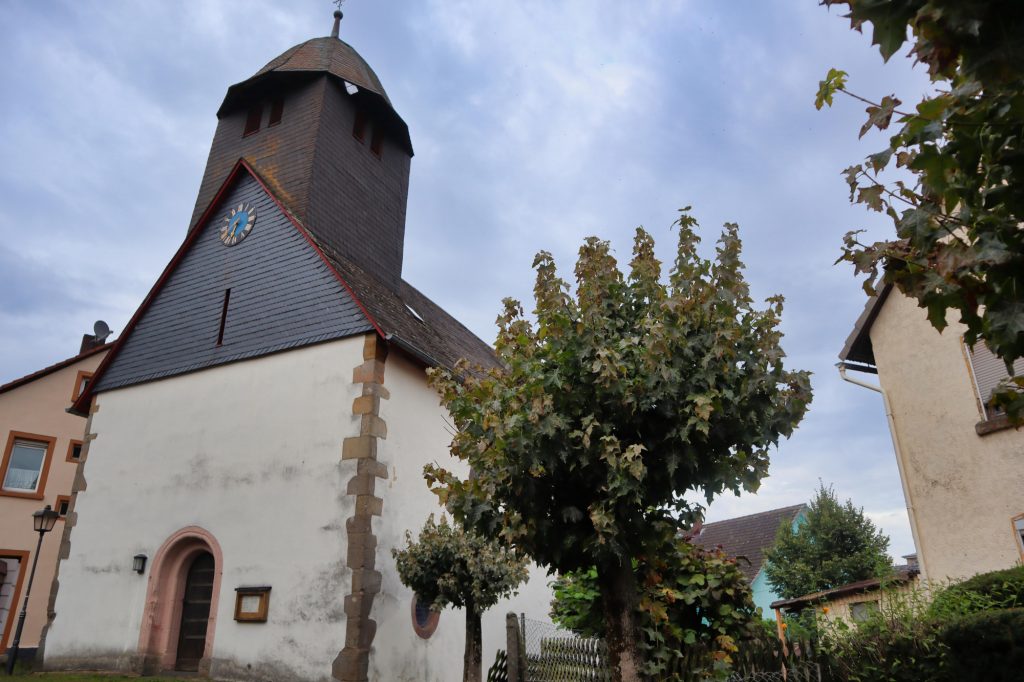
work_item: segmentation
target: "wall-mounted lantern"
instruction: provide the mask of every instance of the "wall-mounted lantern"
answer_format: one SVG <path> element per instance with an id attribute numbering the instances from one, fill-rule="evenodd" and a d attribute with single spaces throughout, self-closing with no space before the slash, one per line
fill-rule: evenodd
<path id="1" fill-rule="evenodd" d="M 144 554 L 136 554 L 133 559 L 133 570 L 140 575 L 144 573 L 147 560 L 147 556 Z"/>

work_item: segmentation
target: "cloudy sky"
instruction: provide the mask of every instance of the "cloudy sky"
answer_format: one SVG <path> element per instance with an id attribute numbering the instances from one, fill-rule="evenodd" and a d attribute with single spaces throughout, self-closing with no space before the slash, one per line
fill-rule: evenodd
<path id="1" fill-rule="evenodd" d="M 898 476 L 879 396 L 841 381 L 832 365 L 866 299 L 849 267 L 834 265 L 844 232 L 859 227 L 881 236 L 892 227 L 850 203 L 840 170 L 884 146 L 878 135 L 857 139 L 864 106 L 848 100 L 820 113 L 812 106 L 817 83 L 831 65 L 851 72 L 850 89 L 875 97 L 894 92 L 911 102 L 928 90 L 927 77 L 902 55 L 884 65 L 866 36 L 851 32 L 846 21 L 810 0 L 489 1 L 451 0 L 348 0 L 341 35 L 371 63 L 411 131 L 414 147 L 404 276 L 491 342 L 502 296 L 530 299 L 533 253 L 549 249 L 569 275 L 578 246 L 588 234 L 610 239 L 623 261 L 628 260 L 633 228 L 642 224 L 655 235 L 662 259 L 671 260 L 676 209 L 692 203 L 709 253 L 723 221 L 739 222 L 751 286 L 758 299 L 778 292 L 786 296 L 785 345 L 792 367 L 814 371 L 815 404 L 794 437 L 781 445 L 759 494 L 719 499 L 708 512 L 710 521 L 808 500 L 820 479 L 862 507 L 891 537 L 894 557 L 914 551 Z M 330 32 L 332 5 L 328 0 L 72 1 L 5 0 L 0 5 L 0 160 L 0 384 L 73 354 L 96 318 L 120 331 L 184 237 L 225 90 L 292 45 Z"/>

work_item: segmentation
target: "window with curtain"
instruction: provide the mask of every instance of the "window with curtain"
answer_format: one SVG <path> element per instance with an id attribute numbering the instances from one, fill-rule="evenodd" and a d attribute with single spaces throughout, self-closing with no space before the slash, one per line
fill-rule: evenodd
<path id="1" fill-rule="evenodd" d="M 23 492 L 36 492 L 47 451 L 47 444 L 32 441 L 16 440 L 11 451 L 9 462 L 2 486 L 4 490 Z"/>

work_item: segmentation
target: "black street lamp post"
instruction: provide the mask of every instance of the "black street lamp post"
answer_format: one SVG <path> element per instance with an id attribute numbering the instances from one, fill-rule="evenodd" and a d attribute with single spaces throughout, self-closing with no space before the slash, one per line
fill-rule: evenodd
<path id="1" fill-rule="evenodd" d="M 8 652 L 6 671 L 8 676 L 12 675 L 17 660 L 20 640 L 27 613 L 27 608 L 43 538 L 45 534 L 53 529 L 56 521 L 59 517 L 59 513 L 51 509 L 50 505 L 46 505 L 44 509 L 33 513 L 33 520 L 34 530 L 40 534 L 29 577 L 22 609 L 19 616 L 13 642 Z"/>

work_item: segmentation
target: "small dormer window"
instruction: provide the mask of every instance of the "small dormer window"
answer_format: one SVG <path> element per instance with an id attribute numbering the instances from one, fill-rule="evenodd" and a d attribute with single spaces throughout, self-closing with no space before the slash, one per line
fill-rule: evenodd
<path id="1" fill-rule="evenodd" d="M 364 143 L 368 121 L 365 112 L 361 110 L 357 110 L 356 112 L 352 135 L 357 140 Z"/>
<path id="2" fill-rule="evenodd" d="M 375 125 L 373 131 L 370 148 L 372 153 L 379 158 L 382 156 L 383 136 L 379 126 Z"/>
<path id="3" fill-rule="evenodd" d="M 284 102 L 282 97 L 279 97 L 272 100 L 268 122 L 268 128 L 277 125 L 281 122 L 283 114 L 283 106 Z"/>
<path id="4" fill-rule="evenodd" d="M 243 136 L 247 136 L 255 133 L 259 131 L 261 125 L 262 115 L 262 104 L 256 104 L 249 109 L 243 133 Z"/>

